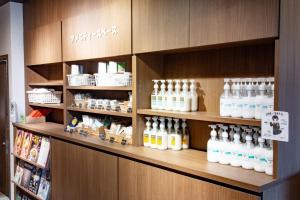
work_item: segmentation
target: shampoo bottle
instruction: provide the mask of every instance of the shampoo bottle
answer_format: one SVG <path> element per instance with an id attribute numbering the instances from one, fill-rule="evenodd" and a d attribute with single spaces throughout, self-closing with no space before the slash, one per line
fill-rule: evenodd
<path id="1" fill-rule="evenodd" d="M 146 117 L 147 122 L 146 123 L 146 130 L 145 128 L 143 138 L 144 146 L 146 147 L 150 147 L 151 141 L 150 143 L 151 128 L 151 121 L 150 123 L 151 118 L 150 117 Z"/>
<path id="2" fill-rule="evenodd" d="M 173 94 L 173 80 L 169 80 L 171 79 L 167 80 L 168 84 L 167 89 L 168 87 L 166 98 L 167 96 L 166 100 L 167 98 L 166 103 L 167 101 L 166 106 L 166 110 L 173 110 L 173 104 L 172 100 Z"/>
<path id="3" fill-rule="evenodd" d="M 208 140 L 207 147 L 207 160 L 210 162 L 219 162 L 220 155 L 219 146 L 219 142 L 216 137 L 217 135 L 216 129 L 216 125 L 209 125 L 212 129 L 210 133 L 210 139 Z"/>
<path id="4" fill-rule="evenodd" d="M 154 89 L 151 95 L 151 109 L 158 109 L 157 99 L 158 97 L 158 88 L 159 88 L 158 84 L 158 80 L 153 80 L 154 84 Z"/>
<path id="5" fill-rule="evenodd" d="M 175 122 L 174 127 L 175 132 L 174 135 L 173 135 L 171 140 L 172 150 L 177 150 L 175 151 L 181 150 L 182 146 L 182 136 L 179 129 L 179 119 L 174 119 Z"/>
<path id="6" fill-rule="evenodd" d="M 266 157 L 266 149 L 264 147 L 265 140 L 263 138 L 259 137 L 258 140 L 259 145 L 255 147 L 254 151 L 255 159 L 254 166 L 254 170 L 258 172 L 265 172 L 266 166 L 267 161 L 265 155 Z"/>
<path id="7" fill-rule="evenodd" d="M 191 105 L 191 111 L 193 112 L 198 110 L 198 95 L 196 91 L 196 85 L 195 80 L 190 80 L 190 89 Z"/>
<path id="8" fill-rule="evenodd" d="M 165 110 L 166 106 L 166 102 L 165 99 L 166 95 L 166 91 L 165 80 L 160 80 L 161 84 L 160 89 L 158 96 L 158 106 L 157 106 L 159 110 Z"/>
<path id="9" fill-rule="evenodd" d="M 241 91 L 240 79 L 233 79 L 232 92 L 234 93 L 232 94 L 231 115 L 233 117 L 242 117 L 242 111 L 243 105 Z"/>
<path id="10" fill-rule="evenodd" d="M 222 140 L 220 142 L 220 150 L 221 156 L 219 160 L 220 165 L 221 164 L 225 164 L 224 165 L 230 164 L 231 156 L 231 152 L 230 143 L 229 143 L 227 130 L 228 128 L 227 126 L 223 126 L 222 129 L 223 129 L 222 136 Z"/>
<path id="11" fill-rule="evenodd" d="M 249 118 L 247 119 L 254 118 L 255 116 L 255 94 L 253 88 L 253 86 L 250 78 L 247 83 L 246 89 L 247 93 L 247 97 L 246 95 L 243 99 L 243 104 L 242 117 L 245 118 Z"/>
<path id="12" fill-rule="evenodd" d="M 168 147 L 168 134 L 165 128 L 165 119 L 164 117 L 161 117 L 159 118 L 160 122 L 160 129 L 157 134 L 157 148 L 161 150 L 166 150 Z"/>
<path id="13" fill-rule="evenodd" d="M 242 164 L 242 160 L 243 156 L 242 151 L 243 146 L 241 142 L 240 141 L 240 135 L 237 133 L 235 133 L 234 136 L 234 141 L 232 145 L 232 156 L 230 161 L 230 165 L 236 167 L 240 167 Z"/>
<path id="14" fill-rule="evenodd" d="M 254 151 L 254 148 L 252 142 L 252 137 L 249 135 L 247 135 L 246 138 L 246 144 L 244 146 L 244 151 L 243 156 L 242 167 L 245 169 L 253 169 L 254 167 L 254 161 L 255 159 L 253 149 Z"/>
<path id="15" fill-rule="evenodd" d="M 267 106 L 266 102 L 267 102 L 266 89 L 265 84 L 263 80 L 260 80 L 261 84 L 258 87 L 259 94 L 255 97 L 255 119 L 261 119 L 262 112 L 263 113 L 267 112 Z"/>
<path id="16" fill-rule="evenodd" d="M 229 117 L 231 114 L 231 105 L 232 97 L 230 92 L 229 79 L 224 79 L 224 91 L 220 98 L 220 116 L 225 117 Z"/>
<path id="17" fill-rule="evenodd" d="M 189 133 L 187 128 L 186 119 L 182 119 L 182 149 L 188 149 L 189 147 Z"/>
<path id="18" fill-rule="evenodd" d="M 153 126 L 151 133 L 150 141 L 151 141 L 150 147 L 153 148 L 157 148 L 157 140 L 158 124 L 157 120 L 158 118 L 156 117 L 151 118 L 153 119 L 152 128 Z"/>
<path id="19" fill-rule="evenodd" d="M 182 86 L 182 90 L 180 98 L 180 111 L 189 112 L 191 109 L 191 101 L 190 94 L 188 90 L 189 86 L 188 88 L 188 80 L 184 79 L 183 81 L 182 79 L 183 84 Z"/>
<path id="20" fill-rule="evenodd" d="M 269 146 L 266 150 L 266 158 L 267 162 L 265 170 L 265 173 L 268 175 L 273 175 L 273 141 L 269 140 L 271 141 L 269 141 L 270 147 Z"/>

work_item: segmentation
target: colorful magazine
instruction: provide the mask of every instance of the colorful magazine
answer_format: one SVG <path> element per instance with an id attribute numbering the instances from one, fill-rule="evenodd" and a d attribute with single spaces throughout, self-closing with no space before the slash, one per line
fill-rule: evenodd
<path id="1" fill-rule="evenodd" d="M 37 196 L 45 200 L 49 198 L 48 197 L 50 189 L 50 174 L 49 170 L 45 169 L 44 169 L 42 173 L 41 180 Z"/>
<path id="2" fill-rule="evenodd" d="M 31 178 L 32 172 L 34 167 L 32 165 L 25 163 L 24 168 L 24 170 L 22 178 L 21 185 L 26 188 L 28 188 L 29 183 Z"/>
<path id="3" fill-rule="evenodd" d="M 24 137 L 23 135 L 23 140 L 22 145 L 20 158 L 21 157 L 25 159 L 27 159 L 29 154 L 30 148 L 31 146 L 32 134 L 28 132 L 25 132 Z"/>
<path id="4" fill-rule="evenodd" d="M 43 137 L 42 139 L 39 155 L 37 162 L 40 165 L 45 167 L 47 163 L 49 153 L 50 149 L 50 143 L 48 138 Z"/>
<path id="5" fill-rule="evenodd" d="M 14 148 L 14 152 L 16 155 L 20 155 L 21 151 L 22 144 L 23 140 L 24 132 L 23 130 L 17 130 L 16 136 L 15 139 Z"/>
<path id="6" fill-rule="evenodd" d="M 40 169 L 34 168 L 32 172 L 31 178 L 29 183 L 28 190 L 34 193 L 35 194 L 37 194 L 40 183 L 42 172 L 42 170 Z"/>
<path id="7" fill-rule="evenodd" d="M 13 177 L 14 182 L 18 183 L 16 184 L 21 184 L 22 179 L 24 171 L 24 164 L 20 162 L 19 162 L 16 168 L 16 170 L 14 178 Z"/>
<path id="8" fill-rule="evenodd" d="M 28 159 L 33 162 L 37 162 L 38 157 L 40 149 L 41 143 L 42 138 L 38 136 L 34 135 L 32 137 L 31 149 L 30 150 Z"/>

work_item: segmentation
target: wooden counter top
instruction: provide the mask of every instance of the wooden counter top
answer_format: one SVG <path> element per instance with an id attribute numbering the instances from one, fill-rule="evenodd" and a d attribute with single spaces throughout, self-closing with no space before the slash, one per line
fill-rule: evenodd
<path id="1" fill-rule="evenodd" d="M 92 136 L 83 136 L 76 133 L 71 134 L 64 132 L 64 126 L 59 124 L 52 123 L 28 124 L 15 123 L 14 126 L 18 128 L 24 129 L 57 138 L 73 142 L 79 144 L 115 154 L 119 156 L 126 157 L 149 163 L 167 168 L 202 178 L 208 179 L 252 191 L 257 192 L 261 192 L 276 182 L 277 181 L 270 176 L 250 170 L 213 163 L 208 162 L 206 158 L 206 152 L 189 149 L 190 150 L 174 151 L 163 151 L 142 147 L 127 145 L 124 146 L 116 143 L 112 144 L 107 141 L 103 141 L 99 138 Z"/>

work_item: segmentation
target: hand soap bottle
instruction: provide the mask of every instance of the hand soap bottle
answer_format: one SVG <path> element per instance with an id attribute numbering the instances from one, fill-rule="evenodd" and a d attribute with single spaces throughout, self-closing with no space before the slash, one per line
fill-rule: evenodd
<path id="1" fill-rule="evenodd" d="M 219 146 L 219 142 L 216 137 L 217 135 L 216 129 L 216 125 L 209 125 L 212 129 L 210 133 L 210 139 L 208 140 L 207 147 L 207 160 L 210 162 L 219 162 L 220 155 Z"/>
<path id="2" fill-rule="evenodd" d="M 265 155 L 266 157 L 266 149 L 264 147 L 265 140 L 263 138 L 259 137 L 258 140 L 259 146 L 256 146 L 254 149 L 255 160 L 254 165 L 254 170 L 258 172 L 265 172 L 266 166 L 267 161 Z"/>
<path id="3" fill-rule="evenodd" d="M 190 89 L 191 105 L 191 111 L 194 112 L 198 110 L 198 95 L 196 91 L 196 85 L 195 80 L 190 80 Z"/>
<path id="4" fill-rule="evenodd" d="M 223 133 L 222 127 L 225 125 L 221 124 L 217 124 L 218 129 L 217 136 L 217 137 L 219 140 L 220 142 L 222 139 L 222 131 Z"/>
<path id="5" fill-rule="evenodd" d="M 166 103 L 167 101 L 166 106 L 166 110 L 173 110 L 173 105 L 172 101 L 173 93 L 173 80 L 169 80 L 171 79 L 167 80 L 168 84 L 167 89 L 168 87 L 166 98 L 167 96 L 166 100 L 167 98 Z"/>
<path id="6" fill-rule="evenodd" d="M 173 96 L 173 108 L 174 106 L 173 110 L 176 111 L 180 111 L 181 105 L 181 89 L 180 80 L 175 80 L 176 84 L 175 85 L 175 92 Z M 174 102 L 175 99 L 175 104 Z"/>
<path id="7" fill-rule="evenodd" d="M 168 147 L 168 134 L 165 128 L 165 118 L 163 117 L 161 117 L 159 118 L 160 122 L 160 129 L 157 134 L 157 148 L 160 150 L 166 150 Z"/>
<path id="8" fill-rule="evenodd" d="M 174 130 L 171 128 L 173 127 L 172 118 L 167 118 L 168 122 L 167 126 L 168 128 L 168 149 L 172 149 L 172 144 L 171 142 L 174 135 Z"/>
<path id="9" fill-rule="evenodd" d="M 150 140 L 151 142 L 150 147 L 153 148 L 157 148 L 157 141 L 158 125 L 158 121 L 157 123 L 158 118 L 156 117 L 151 118 L 153 119 L 152 127 L 153 127 L 151 131 Z"/>
<path id="10" fill-rule="evenodd" d="M 151 141 L 150 143 L 151 128 L 151 121 L 150 123 L 151 117 L 146 117 L 147 122 L 146 123 L 146 130 L 145 128 L 143 138 L 144 146 L 146 147 L 150 147 Z"/>
<path id="11" fill-rule="evenodd" d="M 240 135 L 237 133 L 234 134 L 234 139 L 232 147 L 232 155 L 230 163 L 230 165 L 236 167 L 240 167 L 242 164 L 242 160 L 243 156 L 242 151 L 243 146 L 241 142 L 240 141 Z"/>
<path id="12" fill-rule="evenodd" d="M 259 92 L 259 93 L 255 98 L 255 119 L 261 119 L 261 115 L 266 112 L 267 112 L 267 106 L 266 102 L 267 102 L 266 89 L 264 81 L 260 79 L 259 82 L 261 82 L 261 83 L 258 88 Z"/>
<path id="13" fill-rule="evenodd" d="M 160 89 L 160 91 L 158 95 L 158 109 L 161 110 L 165 110 L 166 106 L 166 100 L 165 102 L 166 95 L 166 91 L 165 80 L 160 80 L 161 84 Z"/>
<path id="14" fill-rule="evenodd" d="M 180 111 L 187 112 L 189 112 L 191 108 L 191 102 L 190 93 L 188 91 L 188 80 L 185 79 L 181 81 L 183 82 L 181 97 L 180 98 Z"/>
<path id="15" fill-rule="evenodd" d="M 231 151 L 230 143 L 229 143 L 227 130 L 228 128 L 227 126 L 223 126 L 222 129 L 223 129 L 222 136 L 222 141 L 220 142 L 220 146 L 221 152 L 220 150 L 221 156 L 219 160 L 219 163 L 225 165 L 230 164 L 231 157 L 231 153 L 230 149 Z"/>
<path id="16" fill-rule="evenodd" d="M 249 135 L 247 135 L 246 138 L 246 144 L 244 146 L 244 151 L 243 156 L 242 167 L 245 169 L 253 169 L 254 167 L 254 161 L 255 159 L 253 150 L 254 148 L 252 142 L 252 137 Z"/>
<path id="17" fill-rule="evenodd" d="M 270 147 L 266 149 L 266 156 L 267 164 L 265 169 L 265 173 L 268 175 L 273 175 L 273 141 L 271 140 L 269 141 Z"/>
<path id="18" fill-rule="evenodd" d="M 182 149 L 188 149 L 189 147 L 189 133 L 187 128 L 186 119 L 182 119 Z"/>
<path id="19" fill-rule="evenodd" d="M 249 118 L 247 119 L 254 118 L 255 116 L 255 96 L 251 79 L 249 79 L 247 83 L 246 89 L 247 91 L 247 97 L 246 95 L 243 99 L 243 104 L 242 117 L 245 118 Z"/>
<path id="20" fill-rule="evenodd" d="M 239 118 L 237 117 L 242 117 L 242 106 L 243 108 L 242 97 L 241 92 L 240 79 L 234 79 L 233 81 L 232 90 L 233 92 L 232 97 L 231 112 L 231 116 L 234 117 Z"/>
<path id="21" fill-rule="evenodd" d="M 154 89 L 151 95 L 151 109 L 158 109 L 157 98 L 158 100 L 158 88 L 159 88 L 158 84 L 158 80 L 153 80 L 154 84 Z"/>
<path id="22" fill-rule="evenodd" d="M 172 134 L 171 144 L 172 146 L 172 150 L 181 150 L 182 146 L 182 136 L 179 129 L 179 119 L 174 119 L 175 122 L 174 127 L 175 132 L 173 136 Z"/>
<path id="23" fill-rule="evenodd" d="M 232 97 L 230 91 L 229 81 L 228 79 L 224 79 L 224 91 L 220 98 L 220 116 L 224 117 L 228 117 L 231 116 L 231 109 Z"/>
<path id="24" fill-rule="evenodd" d="M 230 143 L 232 141 L 234 141 L 234 130 L 235 126 L 233 125 L 228 126 L 230 127 L 229 135 L 229 139 Z"/>

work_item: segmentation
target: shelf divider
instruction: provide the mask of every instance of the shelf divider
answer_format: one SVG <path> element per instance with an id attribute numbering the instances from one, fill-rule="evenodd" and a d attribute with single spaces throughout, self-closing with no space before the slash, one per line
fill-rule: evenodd
<path id="1" fill-rule="evenodd" d="M 99 109 L 92 109 L 78 108 L 69 106 L 67 109 L 69 111 L 81 112 L 90 113 L 98 114 L 109 115 L 115 116 L 128 117 L 132 117 L 132 113 L 119 112 L 115 111 L 110 111 Z"/>

